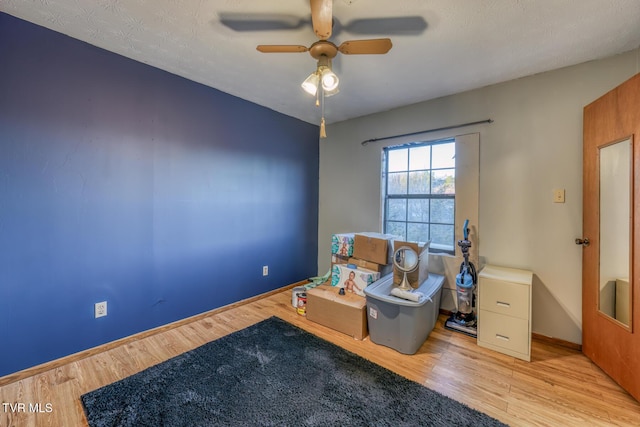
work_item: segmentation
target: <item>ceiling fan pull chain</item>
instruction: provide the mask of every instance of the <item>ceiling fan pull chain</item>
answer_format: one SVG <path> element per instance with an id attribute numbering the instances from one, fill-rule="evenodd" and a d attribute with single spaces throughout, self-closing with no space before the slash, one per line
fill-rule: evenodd
<path id="1" fill-rule="evenodd" d="M 320 96 L 321 96 L 321 115 L 320 134 L 320 138 L 326 138 L 326 130 L 325 126 L 324 107 L 325 100 L 324 91 L 325 93 L 324 88 L 320 84 L 318 90 L 322 92 Z"/>

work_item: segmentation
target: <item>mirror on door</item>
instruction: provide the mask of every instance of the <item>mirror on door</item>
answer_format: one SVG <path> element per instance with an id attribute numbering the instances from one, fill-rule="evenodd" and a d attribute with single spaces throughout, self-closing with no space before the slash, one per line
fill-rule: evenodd
<path id="1" fill-rule="evenodd" d="M 631 222 L 632 170 L 632 139 L 622 141 L 601 147 L 599 151 L 600 219 L 600 234 L 599 238 L 600 258 L 599 278 L 600 290 L 598 305 L 600 312 L 619 322 L 630 329 L 631 323 L 631 303 L 630 272 Z"/>

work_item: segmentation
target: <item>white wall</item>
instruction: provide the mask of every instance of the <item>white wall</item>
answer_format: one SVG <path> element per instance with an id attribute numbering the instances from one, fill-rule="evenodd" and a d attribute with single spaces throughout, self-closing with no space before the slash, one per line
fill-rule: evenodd
<path id="1" fill-rule="evenodd" d="M 480 184 L 479 255 L 488 263 L 534 271 L 533 304 L 533 332 L 581 344 L 581 248 L 573 243 L 582 233 L 582 108 L 639 71 L 640 48 L 615 57 L 574 66 L 335 124 L 327 126 L 328 138 L 320 142 L 319 256 L 318 263 L 319 275 L 329 269 L 331 233 L 354 231 L 381 231 L 380 175 L 381 151 L 384 144 L 396 144 L 400 141 L 374 142 L 362 147 L 363 140 L 476 121 L 490 118 L 496 122 L 445 132 L 431 133 L 419 139 L 427 140 L 473 132 L 480 132 Z M 566 189 L 566 203 L 557 205 L 552 202 L 554 188 Z"/>

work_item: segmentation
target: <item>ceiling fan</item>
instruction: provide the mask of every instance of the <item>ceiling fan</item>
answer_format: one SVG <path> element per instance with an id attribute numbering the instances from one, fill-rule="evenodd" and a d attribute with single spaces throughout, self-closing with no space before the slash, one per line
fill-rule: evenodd
<path id="1" fill-rule="evenodd" d="M 331 36 L 334 21 L 332 11 L 332 0 L 310 0 L 311 14 L 313 29 L 319 40 L 308 47 L 301 45 L 258 45 L 257 50 L 264 53 L 286 53 L 309 52 L 314 59 L 318 60 L 323 57 L 332 58 L 336 56 L 338 52 L 345 54 L 386 54 L 392 47 L 391 40 L 387 38 L 380 39 L 358 40 L 347 41 L 338 46 L 328 40 Z"/>
<path id="2" fill-rule="evenodd" d="M 311 24 L 318 40 L 309 46 L 299 45 L 257 45 L 257 51 L 264 53 L 301 53 L 308 52 L 317 62 L 316 70 L 302 82 L 302 88 L 310 94 L 316 96 L 316 105 L 324 104 L 324 97 L 333 95 L 338 92 L 339 79 L 332 69 L 332 61 L 339 53 L 347 55 L 368 54 L 385 54 L 393 47 L 390 38 L 383 38 L 345 41 L 338 46 L 329 40 L 338 21 L 334 19 L 332 10 L 333 0 L 310 0 L 311 18 Z M 296 29 L 304 25 L 305 21 L 289 16 L 277 16 L 271 15 L 264 19 L 251 15 L 245 15 L 244 19 L 230 14 L 222 15 L 220 20 L 223 24 L 237 31 L 248 31 L 278 29 Z M 356 20 L 345 26 L 340 25 L 338 29 L 346 29 L 353 32 L 370 32 L 366 29 L 377 25 L 386 31 L 391 28 L 393 34 L 393 25 L 397 26 L 401 30 L 396 34 L 408 34 L 412 32 L 425 30 L 426 23 L 422 17 L 401 17 L 399 18 L 389 18 Z M 320 131 L 321 137 L 325 137 L 324 116 L 323 111 Z"/>

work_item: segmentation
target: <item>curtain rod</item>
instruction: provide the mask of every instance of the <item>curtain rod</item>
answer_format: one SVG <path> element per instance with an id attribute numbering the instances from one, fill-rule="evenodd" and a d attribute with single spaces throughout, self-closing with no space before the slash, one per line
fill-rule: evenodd
<path id="1" fill-rule="evenodd" d="M 364 146 L 371 142 L 375 142 L 395 138 L 415 135 L 420 134 L 453 129 L 474 125 L 488 123 L 493 123 L 493 119 L 484 120 L 455 125 L 414 132 L 396 135 L 384 137 L 368 139 L 360 143 Z"/>

